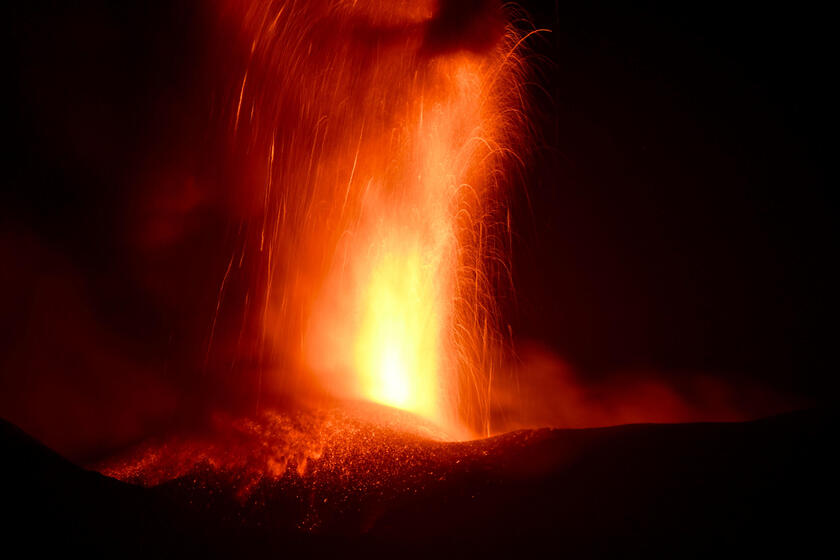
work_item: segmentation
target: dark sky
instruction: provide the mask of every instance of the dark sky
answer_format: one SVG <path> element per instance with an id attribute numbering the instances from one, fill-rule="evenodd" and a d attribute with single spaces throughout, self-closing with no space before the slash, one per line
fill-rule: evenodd
<path id="1" fill-rule="evenodd" d="M 541 67 L 540 85 L 548 91 L 539 104 L 545 117 L 537 120 L 544 142 L 528 177 L 530 201 L 519 195 L 515 199 L 518 239 L 515 255 L 520 309 L 514 332 L 542 340 L 581 369 L 594 374 L 630 368 L 707 371 L 758 379 L 812 396 L 826 397 L 825 390 L 833 385 L 833 302 L 834 206 L 827 196 L 833 173 L 836 91 L 831 73 L 835 48 L 827 16 L 811 3 L 785 7 L 755 2 L 708 2 L 692 6 L 663 2 L 528 2 L 536 25 L 554 30 L 533 48 L 550 61 Z"/>
<path id="2" fill-rule="evenodd" d="M 834 207 L 827 194 L 832 181 L 836 122 L 832 20 L 813 2 L 782 8 L 759 2 L 703 4 L 523 1 L 535 25 L 553 30 L 532 40 L 534 152 L 519 189 L 511 193 L 517 306 L 507 309 L 517 341 L 538 340 L 593 380 L 627 370 L 654 370 L 676 378 L 684 372 L 705 372 L 754 381 L 819 402 L 834 401 L 832 320 L 834 316 Z M 13 9 L 7 23 L 11 44 L 7 66 L 16 79 L 7 129 L 9 165 L 0 214 L 3 258 L 2 413 L 32 430 L 48 429 L 26 395 L 53 391 L 53 405 L 93 375 L 91 400 L 107 400 L 110 389 L 127 395 L 112 406 L 155 398 L 163 417 L 173 404 L 164 387 L 174 378 L 200 375 L 190 370 L 201 350 L 230 246 L 230 228 L 224 215 L 185 199 L 169 200 L 162 210 L 179 229 L 140 233 L 132 229 L 145 185 L 178 180 L 184 169 L 202 169 L 213 200 L 222 205 L 227 166 L 198 148 L 219 133 L 204 118 L 215 73 L 228 72 L 225 45 L 207 46 L 199 2 L 113 3 L 90 1 L 69 6 L 62 2 L 27 2 Z M 152 256 L 144 248 L 156 234 L 180 240 Z M 140 419 L 135 431 L 141 434 L 149 421 Z"/>

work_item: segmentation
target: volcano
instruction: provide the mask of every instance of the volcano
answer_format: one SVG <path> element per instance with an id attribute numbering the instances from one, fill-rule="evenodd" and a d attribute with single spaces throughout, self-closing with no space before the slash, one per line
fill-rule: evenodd
<path id="1" fill-rule="evenodd" d="M 111 557 L 428 556 L 626 556 L 815 555 L 831 534 L 827 489 L 832 486 L 836 343 L 825 326 L 834 322 L 833 224 L 835 91 L 830 76 L 833 19 L 815 9 L 705 3 L 704 9 L 650 4 L 474 0 L 172 0 L 55 2 L 30 0 L 11 10 L 10 162 L 0 200 L 0 425 L 3 544 L 11 549 Z"/>

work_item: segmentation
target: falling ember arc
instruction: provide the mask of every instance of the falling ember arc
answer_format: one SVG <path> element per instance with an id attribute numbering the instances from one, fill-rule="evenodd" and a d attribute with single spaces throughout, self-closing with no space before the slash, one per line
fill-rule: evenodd
<path id="1" fill-rule="evenodd" d="M 255 259 L 250 269 L 263 294 L 260 306 L 261 385 L 289 386 L 289 370 L 302 372 L 294 385 L 341 398 L 366 400 L 406 410 L 438 424 L 456 439 L 489 433 L 490 386 L 505 346 L 496 299 L 499 291 L 509 289 L 509 226 L 503 201 L 511 169 L 520 163 L 524 107 L 522 37 L 495 2 L 472 2 L 460 11 L 450 2 L 400 2 L 290 1 L 222 4 L 220 22 L 249 47 L 240 80 L 229 88 L 231 128 L 235 149 L 248 163 L 258 228 L 244 228 L 242 258 Z"/>

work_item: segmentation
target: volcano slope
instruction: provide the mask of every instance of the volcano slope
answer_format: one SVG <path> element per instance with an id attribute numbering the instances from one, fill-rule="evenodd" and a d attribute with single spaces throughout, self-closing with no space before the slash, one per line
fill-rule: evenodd
<path id="1" fill-rule="evenodd" d="M 546 551 L 578 557 L 610 557 L 629 554 L 696 556 L 721 553 L 789 552 L 799 554 L 815 551 L 830 534 L 826 493 L 835 472 L 829 446 L 833 412 L 818 410 L 795 412 L 744 423 L 643 424 L 579 430 L 522 430 L 487 439 L 445 443 L 432 428 L 385 408 L 358 406 L 290 413 L 266 412 L 255 418 L 215 417 L 209 427 L 149 441 L 96 465 L 98 472 L 72 464 L 10 424 L 0 424 L 0 442 L 3 452 L 2 493 L 7 547 L 18 541 L 32 551 L 55 547 L 98 555 L 144 556 L 157 555 L 252 556 L 283 553 L 314 555 L 361 553 L 373 556 L 491 554 Z"/>

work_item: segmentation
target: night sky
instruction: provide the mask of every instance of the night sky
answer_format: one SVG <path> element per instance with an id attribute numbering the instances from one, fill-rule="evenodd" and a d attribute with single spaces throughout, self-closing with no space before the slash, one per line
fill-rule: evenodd
<path id="1" fill-rule="evenodd" d="M 544 116 L 535 119 L 543 142 L 527 179 L 530 202 L 518 192 L 515 197 L 518 240 L 515 257 L 520 308 L 514 332 L 542 340 L 581 369 L 594 374 L 629 368 L 708 371 L 753 378 L 813 397 L 833 399 L 831 323 L 834 279 L 829 271 L 834 251 L 834 206 L 828 199 L 836 117 L 831 71 L 834 44 L 824 15 L 810 3 L 784 8 L 762 3 L 702 3 L 692 7 L 658 2 L 627 3 L 529 3 L 536 25 L 554 30 L 533 45 L 547 60 L 537 80 L 547 92 L 538 104 Z"/>

